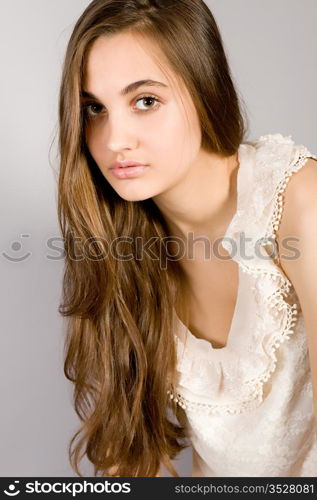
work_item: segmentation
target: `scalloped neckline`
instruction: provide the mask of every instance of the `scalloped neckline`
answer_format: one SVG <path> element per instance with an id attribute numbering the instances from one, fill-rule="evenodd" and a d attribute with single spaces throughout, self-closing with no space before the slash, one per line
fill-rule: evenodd
<path id="1" fill-rule="evenodd" d="M 193 342 L 203 348 L 205 347 L 214 354 L 221 356 L 231 349 L 231 338 L 234 332 L 237 334 L 235 327 L 239 310 L 240 310 L 239 303 L 241 299 L 241 280 L 243 279 L 240 266 L 239 261 L 232 257 L 232 260 L 236 262 L 238 267 L 238 283 L 236 301 L 227 337 L 227 341 L 225 346 L 217 348 L 212 345 L 211 341 L 206 339 L 202 339 L 193 334 L 187 326 L 182 321 L 176 313 L 177 319 L 187 335 Z M 231 228 L 235 222 L 236 218 L 240 215 L 242 204 L 247 187 L 247 183 L 243 181 L 243 176 L 246 166 L 248 155 L 253 147 L 251 143 L 241 143 L 238 149 L 238 158 L 239 164 L 236 181 L 237 193 L 237 200 L 235 212 L 224 234 L 223 239 L 228 238 L 231 231 Z"/>

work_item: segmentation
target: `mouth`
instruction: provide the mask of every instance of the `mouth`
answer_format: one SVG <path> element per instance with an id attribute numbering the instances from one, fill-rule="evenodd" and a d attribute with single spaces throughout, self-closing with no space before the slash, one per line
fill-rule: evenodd
<path id="1" fill-rule="evenodd" d="M 110 169 L 112 173 L 116 178 L 121 179 L 126 179 L 132 177 L 136 177 L 140 175 L 145 171 L 148 169 L 148 165 L 142 165 L 138 164 L 140 165 L 125 166 L 125 167 L 120 166 L 113 168 Z"/>
<path id="2" fill-rule="evenodd" d="M 126 168 L 141 167 L 148 166 L 146 163 L 136 162 L 128 160 L 124 160 L 122 161 L 117 161 L 112 164 L 110 168 L 111 169 Z"/>
<path id="3" fill-rule="evenodd" d="M 115 168 L 125 169 L 128 168 L 133 168 L 139 166 L 146 166 L 144 165 L 125 165 L 127 166 L 112 167 Z"/>

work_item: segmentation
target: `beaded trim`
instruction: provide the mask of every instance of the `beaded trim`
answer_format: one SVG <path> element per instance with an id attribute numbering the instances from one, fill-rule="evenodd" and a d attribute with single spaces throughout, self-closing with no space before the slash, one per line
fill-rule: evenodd
<path id="1" fill-rule="evenodd" d="M 256 408 L 258 405 L 256 390 L 255 393 L 255 398 L 251 401 L 243 402 L 239 403 L 239 407 L 234 407 L 227 405 L 214 405 L 207 403 L 202 403 L 189 400 L 183 396 L 178 392 L 171 390 L 167 391 L 171 400 L 172 400 L 185 410 L 191 411 L 196 413 L 207 414 L 220 414 L 227 413 L 231 414 L 240 413 L 244 412 L 246 410 Z"/>
<path id="2" fill-rule="evenodd" d="M 289 168 L 285 170 L 283 177 L 279 183 L 276 192 L 274 200 L 274 204 L 272 217 L 269 223 L 269 229 L 265 237 L 266 238 L 271 238 L 276 239 L 276 233 L 279 227 L 284 207 L 284 203 L 285 199 L 284 192 L 290 179 L 292 175 L 303 167 L 307 159 L 310 158 L 317 160 L 317 157 L 311 154 L 306 147 L 302 146 L 301 149 L 297 149 L 295 157 Z"/>
<path id="3" fill-rule="evenodd" d="M 290 335 L 294 333 L 294 329 L 297 322 L 298 316 L 297 303 L 291 305 L 286 302 L 283 297 L 287 295 L 289 288 L 288 280 L 281 283 L 281 286 L 268 298 L 268 302 L 273 311 L 273 315 L 277 315 L 279 311 L 286 309 L 287 316 L 284 330 L 276 334 L 268 348 L 268 353 L 270 360 L 269 366 L 261 376 L 244 382 L 251 387 L 248 400 L 241 402 L 237 402 L 230 405 L 222 405 L 198 402 L 190 400 L 185 397 L 171 385 L 171 389 L 167 391 L 169 398 L 179 405 L 185 410 L 196 412 L 203 414 L 222 414 L 226 413 L 231 414 L 239 413 L 256 408 L 262 402 L 263 388 L 263 383 L 269 380 L 271 374 L 275 371 L 277 360 L 275 352 L 285 340 L 290 338 Z M 254 271 L 246 267 L 241 269 L 251 275 Z M 256 269 L 256 273 L 268 274 L 268 271 L 261 269 Z M 279 276 L 283 281 L 283 275 Z M 275 275 L 272 279 L 276 279 Z"/>
<path id="4" fill-rule="evenodd" d="M 287 316 L 284 330 L 276 334 L 269 347 L 270 367 L 258 378 L 250 379 L 246 383 L 255 388 L 250 392 L 250 396 L 247 401 L 239 402 L 229 405 L 221 405 L 192 401 L 182 395 L 171 385 L 167 393 L 172 400 L 185 410 L 207 414 L 221 414 L 225 413 L 232 414 L 239 413 L 256 408 L 262 402 L 263 394 L 263 383 L 269 380 L 276 367 L 277 361 L 275 352 L 285 340 L 290 338 L 290 335 L 294 333 L 294 329 L 298 319 L 297 303 L 290 305 L 284 299 L 288 294 L 292 285 L 288 278 L 278 270 L 275 272 L 259 268 L 252 268 L 240 261 L 238 263 L 242 270 L 249 274 L 270 274 L 272 279 L 281 281 L 278 288 L 267 300 L 269 306 L 272 310 L 273 315 L 278 315 L 279 311 L 286 309 Z M 276 190 L 274 201 L 272 217 L 269 223 L 269 228 L 264 239 L 271 238 L 275 239 L 282 215 L 284 204 L 283 194 L 292 174 L 300 169 L 309 157 L 317 160 L 317 157 L 313 155 L 304 147 L 296 151 L 296 155 L 294 160 L 286 171 Z"/>

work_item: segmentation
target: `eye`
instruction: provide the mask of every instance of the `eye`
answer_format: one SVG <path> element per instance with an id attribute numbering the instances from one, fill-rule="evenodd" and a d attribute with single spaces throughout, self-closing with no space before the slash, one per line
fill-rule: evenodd
<path id="1" fill-rule="evenodd" d="M 94 117 L 100 114 L 101 111 L 103 107 L 100 104 L 92 102 L 93 103 L 87 103 L 83 105 L 83 110 L 85 115 L 89 117 Z"/>
<path id="2" fill-rule="evenodd" d="M 142 103 L 143 107 L 136 106 L 137 112 L 143 112 L 151 110 L 155 110 L 160 107 L 159 100 L 156 96 L 150 95 L 144 95 L 135 100 L 136 103 Z M 88 102 L 83 104 L 82 108 L 85 119 L 92 119 L 97 117 L 103 113 L 103 106 L 96 102 Z"/>
<path id="3" fill-rule="evenodd" d="M 144 95 L 146 96 L 142 96 L 136 100 L 136 103 L 142 102 L 140 103 L 146 103 L 146 106 L 142 108 L 138 108 L 137 107 L 138 111 L 142 111 L 158 109 L 160 107 L 159 103 L 159 99 L 157 97 L 149 95 Z M 156 102 L 156 106 L 151 105 Z"/>

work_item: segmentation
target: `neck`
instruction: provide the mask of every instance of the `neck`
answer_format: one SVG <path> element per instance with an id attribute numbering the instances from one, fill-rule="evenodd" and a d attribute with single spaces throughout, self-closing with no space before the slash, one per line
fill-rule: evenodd
<path id="1" fill-rule="evenodd" d="M 184 241 L 188 241 L 188 233 L 194 233 L 194 236 L 220 237 L 224 235 L 227 227 L 235 213 L 237 200 L 236 178 L 239 165 L 237 153 L 232 156 L 223 158 L 211 153 L 201 152 L 180 183 L 168 190 L 153 198 L 153 199 L 165 218 L 172 235 L 179 237 Z"/>

